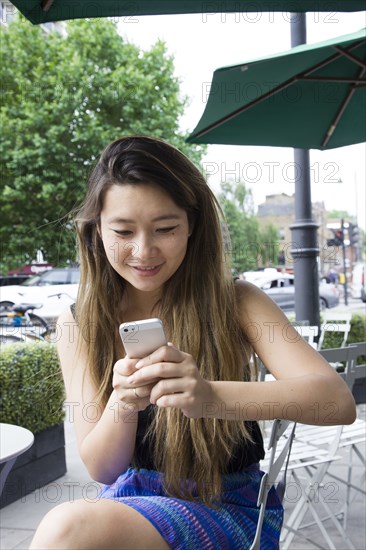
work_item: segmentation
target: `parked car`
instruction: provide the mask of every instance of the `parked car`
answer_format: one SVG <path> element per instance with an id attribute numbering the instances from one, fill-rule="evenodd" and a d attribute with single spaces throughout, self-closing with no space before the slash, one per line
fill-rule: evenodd
<path id="1" fill-rule="evenodd" d="M 251 272 L 259 275 L 253 275 L 246 278 L 263 290 L 285 311 L 291 311 L 295 309 L 295 287 L 294 276 L 287 273 L 281 273 L 274 269 L 261 272 Z M 336 307 L 339 303 L 339 292 L 336 285 L 320 282 L 319 287 L 320 305 L 320 309 Z M 298 292 L 302 290 L 297 289 Z"/>
<path id="2" fill-rule="evenodd" d="M 0 278 L 0 286 L 19 285 L 23 283 L 25 281 L 30 278 L 30 276 L 25 274 L 19 274 L 15 275 L 1 275 Z"/>
<path id="3" fill-rule="evenodd" d="M 80 273 L 79 268 L 54 268 L 34 276 L 28 279 L 19 285 L 4 286 L 0 287 L 0 309 L 6 309 L 14 304 L 25 303 L 42 304 L 42 308 L 37 309 L 37 314 L 47 319 L 55 319 L 70 304 L 76 300 L 80 277 Z"/>
<path id="4" fill-rule="evenodd" d="M 351 289 L 353 298 L 360 298 L 365 304 L 366 300 L 366 280 L 365 282 L 366 266 L 364 261 L 363 263 L 359 263 L 354 266 L 352 273 L 352 282 Z"/>

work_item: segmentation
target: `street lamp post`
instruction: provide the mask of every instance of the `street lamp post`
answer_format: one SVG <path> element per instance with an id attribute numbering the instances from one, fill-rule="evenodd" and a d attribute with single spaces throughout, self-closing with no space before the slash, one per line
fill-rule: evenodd
<path id="1" fill-rule="evenodd" d="M 295 309 L 296 321 L 308 321 L 310 325 L 320 326 L 318 261 L 319 251 L 317 240 L 318 224 L 313 220 L 312 214 L 309 149 L 294 149 L 294 160 L 296 173 L 295 182 L 295 221 L 290 227 L 292 234 L 292 246 L 291 251 L 294 261 L 295 295 Z M 306 14 L 291 13 L 291 47 L 306 43 Z"/>

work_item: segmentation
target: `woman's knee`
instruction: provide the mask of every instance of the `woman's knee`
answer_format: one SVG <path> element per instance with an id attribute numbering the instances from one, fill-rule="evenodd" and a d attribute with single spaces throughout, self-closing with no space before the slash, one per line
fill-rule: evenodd
<path id="1" fill-rule="evenodd" d="M 57 506 L 47 513 L 40 524 L 33 539 L 30 550 L 53 549 L 67 550 L 73 548 L 83 547 L 74 545 L 78 539 L 81 544 L 80 535 L 84 531 L 83 526 L 88 520 L 88 508 L 87 503 L 80 501 L 73 502 L 66 502 Z"/>
<path id="2" fill-rule="evenodd" d="M 156 548 L 167 550 L 168 546 L 156 529 L 149 521 L 132 508 L 121 503 L 112 501 L 108 499 L 101 499 L 96 502 L 91 502 L 80 500 L 59 505 L 50 511 L 42 521 L 34 537 L 30 550 L 74 550 L 107 549 Z"/>

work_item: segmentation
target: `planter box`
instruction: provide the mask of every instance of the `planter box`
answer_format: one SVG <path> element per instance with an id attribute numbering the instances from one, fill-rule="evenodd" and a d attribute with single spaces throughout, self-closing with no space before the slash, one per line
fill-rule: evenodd
<path id="1" fill-rule="evenodd" d="M 366 378 L 360 378 L 355 381 L 352 392 L 356 402 L 356 404 L 361 404 L 366 403 Z"/>
<path id="2" fill-rule="evenodd" d="M 62 476 L 66 473 L 65 441 L 64 432 L 64 424 L 62 423 L 35 434 L 35 440 L 33 446 L 23 454 L 18 457 L 14 465 L 7 478 L 0 500 L 0 508 L 5 506 L 19 499 Z"/>

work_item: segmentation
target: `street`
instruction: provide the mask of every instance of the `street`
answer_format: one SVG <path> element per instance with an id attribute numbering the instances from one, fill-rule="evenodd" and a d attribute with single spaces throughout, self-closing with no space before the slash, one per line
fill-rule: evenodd
<path id="1" fill-rule="evenodd" d="M 366 304 L 362 302 L 360 298 L 359 299 L 348 297 L 348 305 L 346 306 L 344 302 L 344 297 L 343 294 L 340 298 L 339 305 L 333 308 L 328 308 L 324 311 L 330 314 L 342 313 L 361 314 L 366 316 Z M 295 311 L 285 311 L 285 314 L 292 320 L 295 316 Z"/>
<path id="2" fill-rule="evenodd" d="M 348 305 L 346 306 L 344 302 L 344 296 L 341 296 L 339 305 L 334 308 L 329 309 L 325 310 L 330 313 L 332 312 L 345 313 L 358 313 L 366 315 L 366 304 L 362 302 L 360 298 L 356 299 L 357 298 L 348 297 Z"/>

